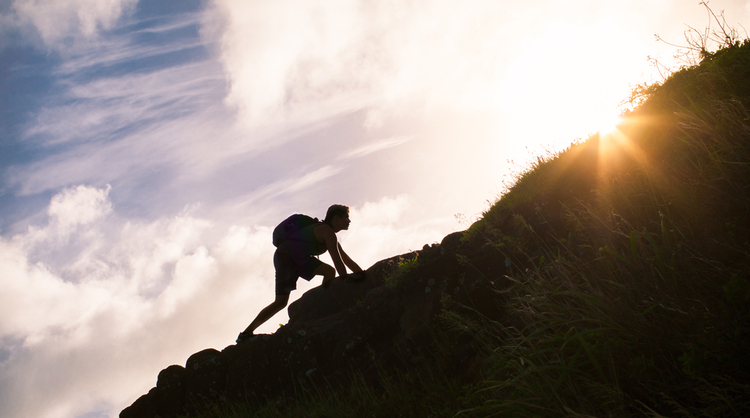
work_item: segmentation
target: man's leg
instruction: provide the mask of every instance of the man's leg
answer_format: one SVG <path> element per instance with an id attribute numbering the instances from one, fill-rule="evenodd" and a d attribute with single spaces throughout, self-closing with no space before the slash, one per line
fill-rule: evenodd
<path id="1" fill-rule="evenodd" d="M 288 304 L 289 294 L 277 294 L 275 300 L 258 314 L 256 318 L 243 332 L 243 334 L 251 334 L 260 326 L 281 310 Z"/>
<path id="2" fill-rule="evenodd" d="M 315 275 L 323 275 L 322 287 L 327 288 L 335 277 L 336 272 L 334 267 L 324 263 L 317 267 L 315 271 Z"/>

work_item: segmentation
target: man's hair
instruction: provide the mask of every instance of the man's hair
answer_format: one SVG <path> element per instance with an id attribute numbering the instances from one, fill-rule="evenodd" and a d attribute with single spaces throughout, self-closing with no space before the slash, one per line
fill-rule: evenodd
<path id="1" fill-rule="evenodd" d="M 349 207 L 344 205 L 338 204 L 334 204 L 329 207 L 327 211 L 326 216 L 323 222 L 330 224 L 334 216 L 349 217 Z"/>

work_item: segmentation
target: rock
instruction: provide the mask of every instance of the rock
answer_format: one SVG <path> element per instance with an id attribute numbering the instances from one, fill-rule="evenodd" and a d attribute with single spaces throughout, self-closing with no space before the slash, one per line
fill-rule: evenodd
<path id="1" fill-rule="evenodd" d="M 430 367 L 430 352 L 438 342 L 434 337 L 445 300 L 451 300 L 455 306 L 468 306 L 470 313 L 492 313 L 487 304 L 493 305 L 494 289 L 505 272 L 505 265 L 490 247 L 461 245 L 462 233 L 454 233 L 446 237 L 440 245 L 426 246 L 421 250 L 382 260 L 368 269 L 366 280 L 356 284 L 336 279 L 327 290 L 319 287 L 310 290 L 288 307 L 290 322 L 273 334 L 258 336 L 240 344 L 228 346 L 223 350 L 207 349 L 189 356 L 185 366 L 173 365 L 159 373 L 156 387 L 138 399 L 121 413 L 121 418 L 168 418 L 183 415 L 199 415 L 203 407 L 219 400 L 263 403 L 293 396 L 303 387 L 314 386 L 321 391 L 347 385 L 354 369 L 368 382 L 377 382 L 383 371 Z M 462 374 L 472 369 L 473 345 L 470 337 L 458 340 L 449 358 L 458 363 L 446 369 Z M 403 269 L 403 263 L 416 260 L 408 269 Z M 474 266 L 465 260 L 477 260 Z"/>
<path id="2" fill-rule="evenodd" d="M 348 283 L 336 278 L 327 289 L 320 286 L 310 290 L 288 307 L 289 323 L 292 324 L 304 321 L 311 321 L 335 314 L 351 307 L 364 297 L 373 288 L 381 285 L 384 281 L 384 273 L 387 269 L 389 259 L 376 264 L 367 271 L 366 280 L 355 283 Z"/>
<path id="3" fill-rule="evenodd" d="M 214 349 L 206 349 L 191 356 L 187 361 L 185 369 L 186 373 L 185 379 L 186 383 L 186 398 L 191 400 L 195 403 L 209 403 L 215 400 L 217 395 L 223 392 L 226 387 L 226 366 L 225 361 L 220 352 Z"/>
<path id="4" fill-rule="evenodd" d="M 158 402 L 156 398 L 156 388 L 152 388 L 147 394 L 141 396 L 131 405 L 123 410 L 120 414 L 120 418 L 148 418 L 155 417 L 157 414 L 156 409 Z"/>
<path id="5" fill-rule="evenodd" d="M 186 384 L 185 380 L 186 370 L 182 366 L 176 365 L 172 365 L 160 372 L 158 376 L 156 388 L 156 413 L 160 416 L 166 417 L 169 416 L 174 416 L 184 411 L 186 395 Z"/>
<path id="6" fill-rule="evenodd" d="M 443 238 L 440 244 L 440 250 L 442 254 L 445 254 L 456 250 L 460 244 L 464 234 L 463 230 L 459 232 L 455 232 L 450 234 Z"/>

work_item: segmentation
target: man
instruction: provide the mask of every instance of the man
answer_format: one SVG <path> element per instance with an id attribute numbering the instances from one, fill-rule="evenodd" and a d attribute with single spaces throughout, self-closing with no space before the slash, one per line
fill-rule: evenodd
<path id="1" fill-rule="evenodd" d="M 343 205 L 333 205 L 328 208 L 324 221 L 306 227 L 299 231 L 299 239 L 289 239 L 280 244 L 274 255 L 274 265 L 276 272 L 276 296 L 274 301 L 260 312 L 255 319 L 237 338 L 237 343 L 249 339 L 257 328 L 286 306 L 289 298 L 290 292 L 296 288 L 296 283 L 299 277 L 309 280 L 318 274 L 323 276 L 322 287 L 327 288 L 338 273 L 340 277 L 347 274 L 346 266 L 350 268 L 354 273 L 364 274 L 362 269 L 345 253 L 337 240 L 336 233 L 342 230 L 348 230 L 350 223 L 348 207 Z M 320 261 L 316 256 L 327 252 L 331 255 L 335 268 Z"/>

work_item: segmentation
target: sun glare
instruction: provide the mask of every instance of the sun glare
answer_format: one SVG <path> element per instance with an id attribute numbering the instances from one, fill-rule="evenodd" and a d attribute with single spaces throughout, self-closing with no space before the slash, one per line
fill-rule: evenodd
<path id="1" fill-rule="evenodd" d="M 605 117 L 598 122 L 597 132 L 602 136 L 608 135 L 614 133 L 617 129 L 618 125 L 619 125 L 623 122 L 621 117 L 617 116 L 612 116 L 610 117 Z"/>

